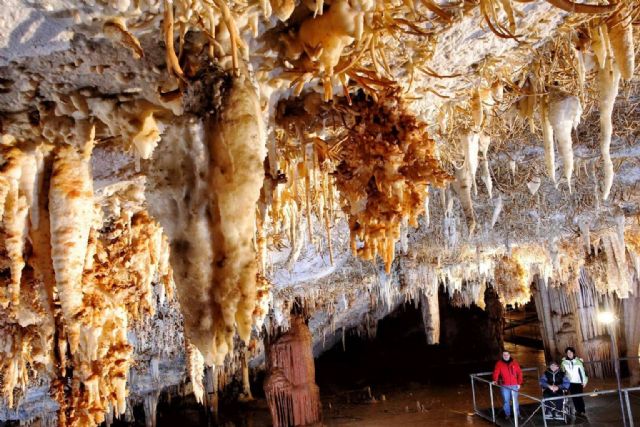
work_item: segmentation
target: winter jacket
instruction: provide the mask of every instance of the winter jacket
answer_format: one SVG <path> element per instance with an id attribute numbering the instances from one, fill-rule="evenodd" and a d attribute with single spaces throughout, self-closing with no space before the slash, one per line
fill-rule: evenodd
<path id="1" fill-rule="evenodd" d="M 508 386 L 521 385 L 523 380 L 522 370 L 517 362 L 511 358 L 508 362 L 501 359 L 496 363 L 493 374 L 493 381 L 497 382 L 498 384 Z"/>
<path id="2" fill-rule="evenodd" d="M 571 383 L 578 384 L 586 385 L 588 381 L 583 362 L 581 358 L 576 357 L 572 359 L 563 358 L 561 364 L 561 368 L 565 373 Z"/>
<path id="3" fill-rule="evenodd" d="M 558 369 L 555 373 L 550 370 L 546 370 L 543 375 L 540 379 L 540 384 L 543 389 L 547 389 L 551 386 L 554 385 L 566 390 L 570 388 L 570 383 L 569 379 L 562 370 Z"/>

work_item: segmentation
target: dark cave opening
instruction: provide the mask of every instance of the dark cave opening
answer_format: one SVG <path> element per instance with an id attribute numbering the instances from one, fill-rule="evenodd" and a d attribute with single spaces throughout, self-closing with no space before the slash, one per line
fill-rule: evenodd
<path id="1" fill-rule="evenodd" d="M 473 304 L 469 307 L 455 307 L 441 286 L 440 291 L 440 343 L 436 345 L 427 345 L 420 307 L 412 303 L 404 304 L 378 322 L 377 333 L 373 340 L 361 337 L 353 331 L 346 333 L 344 345 L 340 342 L 316 359 L 316 380 L 323 394 L 339 390 L 360 388 L 370 386 L 378 387 L 399 386 L 415 382 L 427 385 L 462 383 L 468 381 L 468 374 L 491 367 L 502 346 L 502 324 L 501 307 L 494 307 L 494 311 L 481 309 Z M 493 290 L 489 289 L 486 296 L 490 302 L 495 296 L 495 304 L 499 304 Z"/>

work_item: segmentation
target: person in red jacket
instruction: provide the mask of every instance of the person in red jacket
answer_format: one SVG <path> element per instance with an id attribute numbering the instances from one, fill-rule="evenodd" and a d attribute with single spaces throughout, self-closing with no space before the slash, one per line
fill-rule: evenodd
<path id="1" fill-rule="evenodd" d="M 505 416 L 508 420 L 511 416 L 512 400 L 515 411 L 514 417 L 519 417 L 519 413 L 518 392 L 523 381 L 522 371 L 518 363 L 513 359 L 508 350 L 502 351 L 502 358 L 496 362 L 493 374 L 493 380 L 494 384 L 501 385 L 500 389 L 503 397 L 503 407 Z"/>

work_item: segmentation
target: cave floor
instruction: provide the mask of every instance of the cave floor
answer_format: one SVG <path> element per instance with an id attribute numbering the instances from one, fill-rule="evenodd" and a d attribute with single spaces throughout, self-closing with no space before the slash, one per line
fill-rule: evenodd
<path id="1" fill-rule="evenodd" d="M 375 400 L 358 399 L 358 391 L 352 392 L 353 403 L 345 403 L 345 395 L 323 396 L 324 424 L 330 426 L 473 426 L 487 426 L 492 424 L 473 413 L 473 402 L 470 384 L 442 385 L 435 386 L 412 383 L 403 388 L 372 390 L 372 394 Z M 619 403 L 617 396 L 601 396 L 586 399 L 587 417 L 581 417 L 570 420 L 569 424 L 579 426 L 621 426 Z M 507 343 L 508 348 L 523 367 L 539 367 L 541 373 L 544 365 L 544 352 Z M 542 416 L 537 412 L 531 419 L 527 420 L 538 406 L 530 400 L 521 397 L 522 413 L 526 422 L 520 422 L 520 426 L 544 426 Z M 534 371 L 525 373 L 523 392 L 535 397 L 542 396 L 537 381 L 538 374 Z M 486 408 L 486 414 L 490 417 L 490 404 L 488 389 L 477 388 L 476 397 L 479 408 Z M 586 391 L 610 389 L 615 388 L 615 382 L 592 379 L 587 387 Z M 514 425 L 512 420 L 507 421 L 502 418 L 500 397 L 495 395 L 497 421 L 497 425 L 506 426 Z M 640 392 L 630 397 L 635 421 L 640 420 Z M 565 425 L 559 421 L 548 421 L 548 426 Z"/>
<path id="2" fill-rule="evenodd" d="M 356 403 L 344 403 L 344 396 L 323 396 L 324 423 L 329 426 L 463 426 L 467 425 L 479 426 L 491 424 L 474 414 L 470 383 L 428 385 L 415 382 L 408 384 L 404 387 L 383 388 L 379 390 L 371 390 L 376 403 L 364 401 Z M 542 366 L 544 362 L 544 352 L 526 347 L 507 344 L 507 348 L 511 351 L 513 356 L 523 366 Z M 531 383 L 536 377 L 535 372 L 526 379 Z"/>
<path id="3" fill-rule="evenodd" d="M 399 386 L 395 385 L 362 387 L 352 390 L 343 389 L 322 390 L 323 426 L 363 426 L 368 427 L 381 426 L 490 426 L 491 423 L 474 414 L 470 382 L 458 381 L 448 383 L 427 384 L 416 381 Z M 259 398 L 237 410 L 232 414 L 222 412 L 219 425 L 241 427 L 269 427 L 271 423 L 266 401 Z M 619 401 L 614 397 L 587 399 L 587 419 L 577 419 L 571 425 L 584 426 L 617 426 L 622 424 L 615 419 L 619 416 Z M 161 410 L 158 415 L 158 426 L 216 425 L 202 417 L 201 406 L 194 404 L 175 408 L 169 413 Z M 544 367 L 544 355 L 542 351 L 507 343 L 507 347 L 523 367 Z M 526 372 L 523 392 L 535 396 L 541 395 L 537 380 L 537 372 Z M 479 408 L 489 408 L 488 386 L 484 391 L 477 388 L 476 399 Z M 616 388 L 613 382 L 591 379 L 587 390 Z M 536 409 L 531 401 L 521 398 L 522 412 L 527 417 Z M 631 398 L 634 408 L 634 417 L 640 420 L 640 392 Z M 538 415 L 523 425 L 530 426 L 543 426 L 542 418 Z M 498 425 L 505 426 L 514 424 L 498 418 Z M 497 415 L 500 415 L 500 398 L 496 396 Z M 564 425 L 560 422 L 550 421 L 549 426 Z M 458 366 L 451 366 L 447 369 L 465 369 Z"/>

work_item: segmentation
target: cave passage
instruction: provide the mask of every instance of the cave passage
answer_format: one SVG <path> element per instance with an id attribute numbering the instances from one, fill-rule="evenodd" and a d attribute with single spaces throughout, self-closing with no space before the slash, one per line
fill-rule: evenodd
<path id="1" fill-rule="evenodd" d="M 501 319 L 491 319 L 488 313 L 474 305 L 469 308 L 452 306 L 440 289 L 440 345 L 427 345 L 420 308 L 412 303 L 405 304 L 378 322 L 377 333 L 373 341 L 358 335 L 357 330 L 347 331 L 344 345 L 340 342 L 316 360 L 318 386 L 324 391 L 342 388 L 356 388 L 360 386 L 396 386 L 411 383 L 440 385 L 467 384 L 469 373 L 491 369 L 502 346 Z"/>

